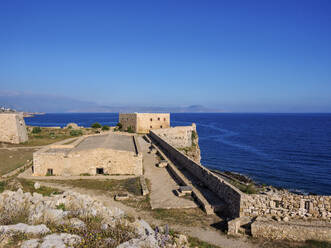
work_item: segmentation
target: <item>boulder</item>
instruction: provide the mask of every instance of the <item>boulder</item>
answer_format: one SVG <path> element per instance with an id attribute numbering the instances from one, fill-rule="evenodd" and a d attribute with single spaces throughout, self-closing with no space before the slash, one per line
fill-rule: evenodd
<path id="1" fill-rule="evenodd" d="M 77 218 L 71 218 L 71 220 L 70 218 L 68 222 L 69 226 L 70 226 L 77 229 L 84 229 L 86 226 L 86 224 L 81 220 Z"/>
<path id="2" fill-rule="evenodd" d="M 12 233 L 19 232 L 24 233 L 30 235 L 40 235 L 45 234 L 50 232 L 50 228 L 49 230 L 46 225 L 43 224 L 39 225 L 28 225 L 23 223 L 19 223 L 19 224 L 3 226 L 0 226 L 0 233 Z"/>
<path id="3" fill-rule="evenodd" d="M 60 233 L 62 234 L 55 234 L 47 235 L 47 236 L 43 238 L 43 241 L 40 247 L 41 248 L 65 248 L 68 246 L 72 247 L 73 246 L 77 244 L 81 241 L 81 237 L 77 235 L 75 235 L 64 233 Z"/>
<path id="4" fill-rule="evenodd" d="M 38 248 L 40 240 L 41 239 L 32 239 L 30 240 L 24 241 L 21 246 L 21 248 Z"/>
<path id="5" fill-rule="evenodd" d="M 36 182 L 34 185 L 34 187 L 37 191 L 38 188 L 39 190 L 41 186 L 40 183 Z"/>

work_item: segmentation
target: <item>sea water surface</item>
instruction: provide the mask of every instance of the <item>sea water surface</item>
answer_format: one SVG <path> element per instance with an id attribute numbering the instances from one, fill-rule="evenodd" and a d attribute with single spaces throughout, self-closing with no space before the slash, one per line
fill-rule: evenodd
<path id="1" fill-rule="evenodd" d="M 331 195 L 331 114 L 247 114 L 207 113 L 173 113 L 171 117 L 171 126 L 189 125 L 193 122 L 197 124 L 197 128 L 202 158 L 201 163 L 208 168 L 232 171 L 248 175 L 258 182 L 308 193 Z M 69 114 L 48 114 L 25 118 L 26 125 L 47 126 L 64 126 L 71 121 L 85 127 L 89 127 L 93 122 L 99 122 L 104 125 L 115 125 L 118 121 L 118 113 L 71 113 Z"/>

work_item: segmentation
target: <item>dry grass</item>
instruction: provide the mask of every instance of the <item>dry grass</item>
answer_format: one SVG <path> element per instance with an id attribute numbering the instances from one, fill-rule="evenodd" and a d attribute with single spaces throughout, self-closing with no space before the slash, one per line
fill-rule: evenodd
<path id="1" fill-rule="evenodd" d="M 124 179 L 120 180 L 112 179 L 98 180 L 88 179 L 66 180 L 53 180 L 51 181 L 57 184 L 61 184 L 74 187 L 83 188 L 94 190 L 98 190 L 102 191 L 109 192 L 123 193 L 128 192 L 136 196 L 140 196 L 141 194 L 141 188 L 139 180 L 139 178 L 131 178 L 127 179 Z"/>
<path id="2" fill-rule="evenodd" d="M 44 196 L 49 196 L 53 194 L 59 194 L 63 192 L 59 190 L 54 188 L 42 186 L 38 189 L 34 189 L 34 182 L 29 180 L 17 178 L 13 178 L 5 181 L 0 181 L 0 193 L 1 193 L 5 190 L 11 190 L 15 191 L 19 189 L 21 187 L 24 192 L 28 192 L 32 193 L 35 192 L 43 195 Z"/>
<path id="3" fill-rule="evenodd" d="M 20 144 L 8 144 L 2 143 L 3 148 L 4 147 L 11 147 L 32 146 L 42 146 L 50 144 L 70 138 L 74 137 L 69 133 L 73 130 L 68 128 L 58 129 L 45 127 L 41 127 L 41 132 L 37 133 L 32 133 L 32 127 L 28 127 L 28 137 L 29 137 L 28 141 Z M 82 128 L 82 134 L 91 134 L 95 132 L 96 131 L 89 128 Z"/>
<path id="4" fill-rule="evenodd" d="M 66 233 L 75 234 L 82 237 L 82 241 L 74 247 L 116 247 L 120 244 L 129 240 L 136 237 L 136 235 L 133 228 L 126 226 L 118 221 L 115 226 L 115 227 L 104 230 L 101 227 L 101 217 L 88 217 L 82 219 L 86 225 L 86 227 L 81 229 L 73 228 L 69 226 L 65 225 L 58 226 L 50 223 L 46 223 L 53 233 Z M 104 241 L 109 238 L 108 242 Z"/>
<path id="5" fill-rule="evenodd" d="M 3 175 L 12 171 L 24 165 L 27 161 L 28 160 L 32 160 L 34 150 L 35 151 L 37 150 L 33 149 L 26 149 L 14 150 L 0 149 L 0 175 Z"/>
<path id="6" fill-rule="evenodd" d="M 200 240 L 198 238 L 192 237 L 188 237 L 188 240 L 190 247 L 208 248 L 221 248 L 217 246 L 216 246 Z"/>
<path id="7" fill-rule="evenodd" d="M 151 211 L 153 218 L 162 220 L 167 223 L 172 224 L 179 224 L 189 226 L 209 226 L 213 223 L 221 221 L 218 217 L 214 216 L 213 215 L 209 216 L 199 208 L 193 208 L 191 209 L 155 209 Z"/>

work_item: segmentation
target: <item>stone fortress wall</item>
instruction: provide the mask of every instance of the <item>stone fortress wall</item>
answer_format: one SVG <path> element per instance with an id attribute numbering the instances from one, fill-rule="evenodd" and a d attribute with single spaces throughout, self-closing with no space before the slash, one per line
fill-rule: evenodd
<path id="1" fill-rule="evenodd" d="M 246 195 L 246 198 L 241 207 L 243 216 L 250 216 L 254 217 L 257 216 L 274 217 L 287 220 L 290 219 L 322 219 L 326 220 L 331 221 L 331 196 L 309 195 L 300 195 L 288 192 L 289 191 L 284 190 L 273 193 L 257 194 Z"/>
<path id="2" fill-rule="evenodd" d="M 186 169 L 192 173 L 195 177 L 199 178 L 202 183 L 212 191 L 216 194 L 227 203 L 227 207 L 225 211 L 230 218 L 235 218 L 240 216 L 240 209 L 242 198 L 244 197 L 244 193 L 240 192 L 238 189 L 227 182 L 221 179 L 202 165 L 194 161 L 182 152 L 166 141 L 164 137 L 160 137 L 157 133 L 157 131 L 151 130 L 150 132 L 150 136 L 154 142 L 158 145 L 169 159 L 175 164 L 179 164 Z"/>
<path id="3" fill-rule="evenodd" d="M 23 113 L 14 112 L 12 113 L 0 113 L 0 142 L 5 142 L 17 144 L 28 141 L 28 137 L 24 119 L 23 117 Z"/>
<path id="4" fill-rule="evenodd" d="M 80 138 L 71 144 L 65 145 L 51 145 L 41 149 L 33 154 L 33 176 L 45 176 L 50 168 L 52 169 L 53 175 L 60 176 L 69 176 L 85 174 L 96 175 L 97 174 L 97 168 L 102 168 L 103 172 L 99 174 L 118 174 L 143 175 L 142 156 L 138 149 L 139 145 L 137 140 L 134 136 L 130 136 L 115 134 L 111 134 L 109 141 L 105 138 L 101 139 L 103 135 L 94 135 L 86 137 L 86 136 Z M 109 142 L 114 142 L 110 146 Z M 125 150 L 120 147 L 125 147 Z M 128 146 L 131 149 L 126 149 Z"/>
<path id="5" fill-rule="evenodd" d="M 195 132 L 196 134 L 196 126 L 193 122 L 192 126 L 180 126 L 162 129 L 157 129 L 152 131 L 156 134 L 169 144 L 177 148 L 182 148 L 191 147 L 192 145 L 192 133 Z"/>
<path id="6" fill-rule="evenodd" d="M 149 133 L 152 138 L 165 152 L 174 163 L 183 166 L 187 169 L 203 182 L 209 189 L 213 191 L 229 204 L 230 213 L 231 217 L 249 216 L 252 217 L 260 216 L 271 217 L 278 217 L 281 219 L 320 219 L 331 220 L 331 196 L 305 195 L 300 195 L 288 192 L 286 190 L 261 194 L 246 194 L 240 191 L 234 186 L 228 183 L 203 166 L 193 161 L 183 153 L 174 147 L 173 139 L 167 139 L 167 136 L 160 134 L 159 130 L 154 130 Z"/>
<path id="7" fill-rule="evenodd" d="M 119 117 L 119 121 L 122 125 L 123 130 L 127 130 L 130 127 L 132 127 L 134 132 L 139 133 L 148 133 L 150 130 L 164 128 L 169 128 L 170 126 L 170 114 L 168 113 L 129 113 L 125 114 L 120 112 Z"/>

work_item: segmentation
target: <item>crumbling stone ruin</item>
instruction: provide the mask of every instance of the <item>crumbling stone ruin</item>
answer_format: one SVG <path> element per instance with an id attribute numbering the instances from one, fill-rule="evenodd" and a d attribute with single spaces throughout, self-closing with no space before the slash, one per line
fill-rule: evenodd
<path id="1" fill-rule="evenodd" d="M 13 112 L 0 112 L 0 142 L 6 142 L 10 143 L 17 144 L 28 141 L 28 137 L 24 119 L 23 117 L 23 113 Z"/>

